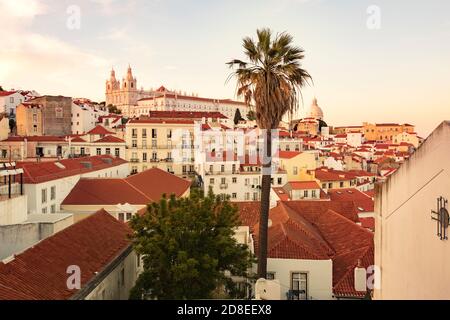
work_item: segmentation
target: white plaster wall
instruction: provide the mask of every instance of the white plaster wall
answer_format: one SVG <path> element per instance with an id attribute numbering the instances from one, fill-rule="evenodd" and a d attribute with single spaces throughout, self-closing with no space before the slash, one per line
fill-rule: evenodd
<path id="1" fill-rule="evenodd" d="M 133 287 L 139 275 L 143 269 L 143 261 L 140 262 L 140 267 L 138 267 L 137 256 L 133 250 L 112 272 L 108 274 L 106 278 L 100 283 L 86 296 L 85 300 L 128 300 L 130 291 Z M 122 270 L 124 270 L 124 283 L 120 284 L 120 275 Z"/>
<path id="2" fill-rule="evenodd" d="M 437 223 L 431 219 L 431 210 L 436 210 L 438 197 L 442 196 L 450 200 L 450 124 L 445 124 L 438 128 L 432 134 L 408 161 L 403 164 L 397 172 L 393 174 L 383 186 L 376 198 L 375 209 L 376 213 L 375 238 L 375 264 L 381 267 L 381 287 L 375 291 L 375 299 L 450 299 L 450 274 L 447 269 L 450 264 L 450 240 L 440 240 L 437 235 Z"/>
<path id="3" fill-rule="evenodd" d="M 26 195 L 20 196 L 16 196 L 14 195 L 11 199 L 7 199 L 7 196 L 2 196 L 0 199 L 0 225 L 8 225 L 20 223 L 27 219 L 27 199 Z"/>
<path id="4" fill-rule="evenodd" d="M 286 259 L 280 259 L 268 258 L 267 272 L 275 272 L 275 279 L 279 280 L 282 288 L 282 298 L 286 299 L 286 294 L 291 288 L 291 272 L 308 272 L 308 298 L 316 300 L 318 299 L 323 300 L 333 299 L 332 288 L 332 260 L 308 260 Z"/>

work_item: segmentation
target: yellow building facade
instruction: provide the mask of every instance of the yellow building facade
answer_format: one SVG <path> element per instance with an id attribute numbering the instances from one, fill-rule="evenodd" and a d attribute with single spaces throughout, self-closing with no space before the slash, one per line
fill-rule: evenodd
<path id="1" fill-rule="evenodd" d="M 43 132 L 42 123 L 42 106 L 38 104 L 20 104 L 16 109 L 16 118 L 17 134 L 20 136 L 41 136 Z"/>
<path id="2" fill-rule="evenodd" d="M 363 124 L 363 128 L 362 132 L 365 136 L 365 140 L 392 141 L 394 137 L 404 132 L 411 133 L 415 131 L 414 125 L 406 124 L 385 123 L 381 124 L 373 124 L 365 122 Z"/>

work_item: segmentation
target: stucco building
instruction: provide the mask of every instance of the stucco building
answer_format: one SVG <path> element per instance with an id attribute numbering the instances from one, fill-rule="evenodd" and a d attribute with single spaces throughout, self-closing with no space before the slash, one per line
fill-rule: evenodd
<path id="1" fill-rule="evenodd" d="M 375 264 L 381 268 L 380 285 L 375 292 L 375 299 L 450 299 L 450 274 L 446 271 L 450 261 L 450 244 L 448 238 L 449 207 L 447 202 L 450 197 L 450 121 L 445 121 L 437 127 L 419 148 L 402 166 L 396 170 L 378 190 L 375 200 L 376 221 L 375 228 L 376 251 Z"/>

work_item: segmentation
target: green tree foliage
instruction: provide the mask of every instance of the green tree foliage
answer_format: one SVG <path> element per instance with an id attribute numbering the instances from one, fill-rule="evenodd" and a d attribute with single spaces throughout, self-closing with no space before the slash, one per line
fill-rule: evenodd
<path id="1" fill-rule="evenodd" d="M 177 199 L 172 195 L 169 200 L 165 197 L 158 203 L 149 204 L 146 214 L 134 217 L 129 223 L 134 231 L 132 238 L 135 251 L 143 257 L 144 269 L 130 295 L 130 299 L 141 299 L 143 294 L 153 299 L 207 299 L 213 297 L 215 291 L 219 288 L 226 288 L 228 293 L 233 293 L 236 288 L 224 271 L 228 271 L 235 276 L 247 276 L 248 269 L 254 261 L 252 256 L 246 245 L 238 244 L 234 237 L 234 228 L 240 225 L 236 207 L 227 200 L 222 200 L 210 193 L 205 197 L 201 191 L 193 190 L 188 198 Z"/>
<path id="2" fill-rule="evenodd" d="M 235 112 L 234 120 L 234 124 L 236 125 L 240 122 L 239 121 L 243 120 L 243 119 L 241 115 L 240 109 L 238 107 Z"/>
<path id="3" fill-rule="evenodd" d="M 9 119 L 9 124 L 10 132 L 14 132 L 13 131 L 16 126 L 16 121 L 13 119 Z"/>
<path id="4" fill-rule="evenodd" d="M 251 121 L 257 120 L 256 119 L 256 115 L 254 111 L 252 110 L 250 110 L 247 114 L 247 119 Z"/>
<path id="5" fill-rule="evenodd" d="M 121 110 L 117 108 L 117 106 L 110 104 L 107 106 L 109 113 L 114 114 L 121 114 Z"/>

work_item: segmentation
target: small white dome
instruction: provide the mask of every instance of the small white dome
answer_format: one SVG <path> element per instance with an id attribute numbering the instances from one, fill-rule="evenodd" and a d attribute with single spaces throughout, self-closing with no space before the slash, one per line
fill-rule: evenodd
<path id="1" fill-rule="evenodd" d="M 318 106 L 317 99 L 315 98 L 314 97 L 313 101 L 312 105 L 311 105 L 309 117 L 314 118 L 318 120 L 323 120 L 324 117 L 322 109 Z"/>

